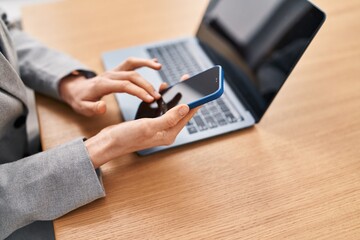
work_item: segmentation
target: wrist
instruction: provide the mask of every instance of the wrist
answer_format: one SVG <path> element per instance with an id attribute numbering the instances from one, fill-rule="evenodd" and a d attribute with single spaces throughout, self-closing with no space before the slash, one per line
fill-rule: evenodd
<path id="1" fill-rule="evenodd" d="M 95 169 L 106 163 L 116 157 L 112 155 L 112 149 L 113 142 L 110 136 L 102 131 L 101 132 L 85 141 L 85 147 L 87 148 L 89 155 L 90 159 L 92 162 Z"/>
<path id="2" fill-rule="evenodd" d="M 84 80 L 87 78 L 79 72 L 77 71 L 73 71 L 73 72 L 63 78 L 62 79 L 59 84 L 59 95 L 62 100 L 70 105 L 74 100 L 74 96 L 71 95 L 71 91 L 68 91 L 71 89 L 72 83 L 76 81 Z"/>

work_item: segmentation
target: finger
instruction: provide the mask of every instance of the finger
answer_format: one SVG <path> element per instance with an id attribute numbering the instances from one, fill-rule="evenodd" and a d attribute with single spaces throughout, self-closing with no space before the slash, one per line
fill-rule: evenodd
<path id="1" fill-rule="evenodd" d="M 144 59 L 140 58 L 130 57 L 122 63 L 116 68 L 113 70 L 122 71 L 131 71 L 141 67 L 147 67 L 151 68 L 155 70 L 160 70 L 162 65 L 161 64 L 157 62 L 157 58 L 154 62 L 154 59 Z"/>
<path id="2" fill-rule="evenodd" d="M 159 131 L 161 131 L 166 130 L 175 126 L 188 114 L 189 110 L 189 109 L 188 105 L 182 104 L 171 109 L 165 113 L 165 114 L 160 117 L 153 119 L 153 120 L 155 124 L 155 128 Z"/>
<path id="3" fill-rule="evenodd" d="M 146 91 L 153 97 L 158 100 L 161 96 L 148 81 L 144 79 L 141 75 L 136 72 L 132 71 L 127 71 L 125 72 L 113 72 L 107 73 L 106 77 L 109 78 L 111 79 L 109 80 L 126 80 L 130 81 Z"/>
<path id="4" fill-rule="evenodd" d="M 166 89 L 167 87 L 168 89 L 168 84 L 164 82 L 162 83 L 161 84 L 159 88 L 159 92 L 160 92 Z"/>
<path id="5" fill-rule="evenodd" d="M 185 117 L 184 117 L 174 126 L 165 130 L 161 130 L 161 141 L 167 141 L 164 143 L 171 144 L 175 140 L 177 136 L 180 132 L 194 115 L 196 112 L 198 108 L 191 110 L 187 113 Z"/>
<path id="6" fill-rule="evenodd" d="M 130 94 L 139 98 L 146 102 L 152 102 L 156 99 L 155 98 L 142 88 L 131 82 L 126 80 L 124 81 L 120 81 L 108 79 L 103 79 L 98 85 L 96 90 L 101 92 L 102 96 L 112 93 L 120 92 L 124 92 Z"/>
<path id="7" fill-rule="evenodd" d="M 184 74 L 181 78 L 180 80 L 183 81 L 188 79 L 189 77 L 190 79 L 190 75 L 188 74 Z"/>
<path id="8" fill-rule="evenodd" d="M 91 116 L 104 114 L 106 111 L 106 105 L 104 101 L 99 101 L 95 102 L 89 101 L 81 101 L 77 107 L 77 112 L 81 114 L 89 117 Z"/>
<path id="9" fill-rule="evenodd" d="M 172 128 L 168 130 L 170 135 L 174 135 L 174 136 L 178 135 L 178 134 L 193 117 L 196 113 L 201 107 L 198 107 L 194 109 L 191 109 L 185 117 L 179 121 L 177 125 Z"/>

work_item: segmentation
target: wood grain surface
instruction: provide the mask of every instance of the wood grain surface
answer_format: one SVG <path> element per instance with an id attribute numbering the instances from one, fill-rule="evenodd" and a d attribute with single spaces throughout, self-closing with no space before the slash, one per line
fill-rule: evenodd
<path id="1" fill-rule="evenodd" d="M 313 0 L 328 14 L 326 23 L 299 63 L 282 90 L 260 123 L 252 128 L 218 137 L 146 157 L 130 154 L 102 166 L 104 184 L 107 196 L 55 220 L 56 239 L 360 239 L 360 30 L 360 0 Z M 23 9 L 24 29 L 50 46 L 72 55 L 99 72 L 103 71 L 100 54 L 105 51 L 194 33 L 208 1 L 174 0 L 64 0 L 53 3 L 29 6 Z M 105 97 L 110 109 L 105 116 L 88 119 L 75 114 L 64 104 L 37 94 L 37 108 L 40 121 L 41 137 L 44 149 L 48 149 L 80 136 L 90 137 L 106 126 L 121 122 L 120 112 L 113 96 Z"/>

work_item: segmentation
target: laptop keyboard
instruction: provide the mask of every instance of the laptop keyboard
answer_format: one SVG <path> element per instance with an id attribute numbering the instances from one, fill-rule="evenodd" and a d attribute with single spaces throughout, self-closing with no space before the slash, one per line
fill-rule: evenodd
<path id="1" fill-rule="evenodd" d="M 179 42 L 175 44 L 169 44 L 147 49 L 149 55 L 153 58 L 157 58 L 162 65 L 162 70 L 161 68 L 160 73 L 162 80 L 170 85 L 172 85 L 180 81 L 181 77 L 185 74 L 192 76 L 203 71 L 203 70 L 189 51 L 184 42 Z"/>
<path id="2" fill-rule="evenodd" d="M 187 73 L 192 76 L 201 72 L 204 70 L 200 66 L 187 47 L 185 42 L 179 42 L 160 46 L 146 49 L 152 58 L 157 58 L 162 65 L 162 68 L 159 72 L 162 80 L 170 85 L 176 84 L 180 80 L 181 76 Z M 202 107 L 188 123 L 186 127 L 190 135 L 193 134 L 204 131 L 235 123 L 244 119 L 237 111 L 230 107 L 231 105 L 228 101 L 225 94 L 221 98 L 203 105 Z"/>

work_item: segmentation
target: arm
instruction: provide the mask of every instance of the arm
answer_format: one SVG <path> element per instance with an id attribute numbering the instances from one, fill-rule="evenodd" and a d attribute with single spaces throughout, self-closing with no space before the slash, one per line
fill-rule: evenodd
<path id="1" fill-rule="evenodd" d="M 51 220 L 61 216 L 69 212 L 98 198 L 106 196 L 104 190 L 96 174 L 82 139 L 81 138 L 50 150 L 10 163 L 0 165 L 0 239 L 4 238 L 17 229 L 30 223 L 37 220 Z"/>
<path id="2" fill-rule="evenodd" d="M 48 48 L 25 33 L 11 26 L 9 30 L 18 59 L 18 63 L 21 77 L 25 84 L 36 91 L 44 94 L 64 101 L 68 104 L 77 112 L 86 116 L 91 116 L 106 113 L 106 104 L 100 99 L 105 95 L 116 92 L 125 92 L 136 96 L 145 101 L 150 102 L 156 99 L 160 98 L 160 94 L 154 89 L 152 85 L 133 70 L 143 67 L 148 67 L 158 71 L 162 65 L 155 59 L 147 59 L 129 58 L 112 70 L 101 74 L 97 76 L 78 61 L 60 52 Z M 75 72 L 81 72 L 81 75 L 77 76 L 73 74 Z"/>
<path id="3" fill-rule="evenodd" d="M 173 108 L 161 117 L 154 119 L 142 119 L 119 124 L 108 127 L 84 143 L 81 138 L 56 148 L 13 162 L 0 165 L 0 239 L 4 238 L 16 229 L 38 220 L 51 220 L 61 216 L 77 208 L 105 195 L 103 188 L 95 173 L 95 169 L 113 159 L 141 149 L 162 145 L 168 145 L 172 143 L 178 134 L 194 114 L 196 110 L 189 111 L 188 105 L 181 105 Z"/>
<path id="4" fill-rule="evenodd" d="M 160 98 L 160 94 L 154 89 L 152 85 L 133 70 L 143 67 L 148 67 L 158 71 L 162 65 L 155 59 L 145 59 L 131 58 L 127 59 L 112 70 L 101 74 L 97 76 L 83 65 L 71 57 L 57 51 L 48 48 L 25 33 L 15 28 L 10 28 L 10 33 L 14 47 L 17 53 L 19 68 L 21 77 L 25 84 L 36 91 L 63 101 L 70 105 L 77 112 L 86 116 L 91 116 L 106 113 L 106 103 L 100 99 L 105 95 L 116 92 L 125 92 L 136 96 L 145 101 L 150 102 L 156 99 Z M 75 72 L 82 72 L 79 76 L 71 74 Z"/>
<path id="5" fill-rule="evenodd" d="M 21 78 L 27 86 L 41 93 L 55 98 L 60 99 L 59 92 L 59 84 L 61 80 L 75 70 L 83 70 L 90 78 L 96 75 L 87 69 L 84 65 L 69 56 L 54 50 L 48 48 L 25 33 L 15 28 L 11 28 L 10 33 L 17 55 Z"/>

